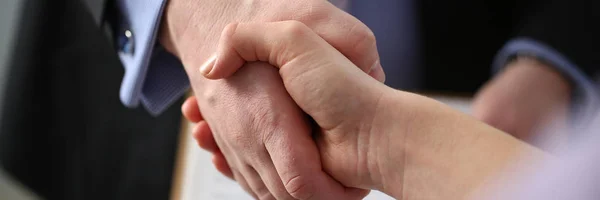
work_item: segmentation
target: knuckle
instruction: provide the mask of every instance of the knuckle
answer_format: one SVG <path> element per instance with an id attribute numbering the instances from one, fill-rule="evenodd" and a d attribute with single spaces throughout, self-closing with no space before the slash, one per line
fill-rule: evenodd
<path id="1" fill-rule="evenodd" d="M 352 60 L 359 68 L 365 72 L 370 72 L 377 63 L 379 59 L 379 57 L 377 53 L 376 38 L 375 34 L 365 25 L 357 21 L 347 34 L 346 40 L 348 41 L 347 51 L 349 56 Z"/>
<path id="2" fill-rule="evenodd" d="M 231 23 L 227 25 L 226 25 L 221 34 L 221 40 L 224 41 L 232 41 L 237 30 L 239 25 L 239 23 Z"/>
<path id="3" fill-rule="evenodd" d="M 222 33 L 222 37 L 230 38 L 236 32 L 237 28 L 239 25 L 239 23 L 231 23 L 227 25 L 226 25 Z"/>
<path id="4" fill-rule="evenodd" d="M 376 46 L 376 37 L 372 30 L 371 30 L 365 25 L 361 23 L 357 23 L 351 30 L 349 34 L 350 34 L 350 41 L 354 41 L 354 46 L 353 50 L 356 52 L 360 53 L 364 52 L 365 49 L 370 48 Z"/>
<path id="5" fill-rule="evenodd" d="M 198 92 L 201 96 L 208 104 L 208 105 L 212 107 L 216 107 L 219 103 L 221 99 L 219 95 L 220 94 L 218 88 L 214 87 L 205 87 L 205 89 L 200 92 Z"/>
<path id="6" fill-rule="evenodd" d="M 234 23 L 229 23 L 229 24 L 225 26 L 224 30 L 227 31 L 235 32 L 235 29 L 236 31 L 238 25 L 240 24 L 236 22 L 232 22 Z"/>
<path id="7" fill-rule="evenodd" d="M 295 39 L 303 37 L 312 30 L 309 30 L 311 29 L 301 22 L 295 20 L 291 20 L 285 22 L 281 30 L 283 34 L 284 35 L 292 39 Z"/>
<path id="8" fill-rule="evenodd" d="M 242 47 L 250 45 L 247 38 L 248 36 L 248 31 L 253 29 L 253 24 L 230 23 L 224 28 L 222 32 L 219 40 L 218 45 L 220 49 L 226 49 L 226 52 L 218 52 L 223 53 L 230 51 L 236 51 L 237 47 Z"/>
<path id="9" fill-rule="evenodd" d="M 293 177 L 287 181 L 285 185 L 284 185 L 287 191 L 293 198 L 303 200 L 311 199 L 315 195 L 314 190 L 311 184 L 302 176 L 298 175 Z"/>

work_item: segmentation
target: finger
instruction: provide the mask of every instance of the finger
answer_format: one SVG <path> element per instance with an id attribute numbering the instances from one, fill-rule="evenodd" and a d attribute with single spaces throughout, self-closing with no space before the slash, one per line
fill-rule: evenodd
<path id="1" fill-rule="evenodd" d="M 234 170 L 232 171 L 235 179 L 242 188 L 243 189 L 255 199 L 258 199 L 258 197 L 251 188 L 250 186 L 243 175 L 238 171 L 236 170 Z"/>
<path id="2" fill-rule="evenodd" d="M 202 120 L 203 119 L 201 114 L 199 108 L 196 98 L 192 96 L 187 99 L 186 100 L 181 107 L 182 113 L 186 119 L 194 123 L 196 123 Z"/>
<path id="3" fill-rule="evenodd" d="M 348 13 L 341 11 L 343 12 L 331 12 L 329 18 L 330 19 L 329 23 L 322 23 L 322 20 L 308 21 L 307 25 L 322 38 L 345 56 L 364 72 L 369 73 L 380 66 L 379 54 L 377 50 L 377 46 L 375 36 L 372 31 L 368 27 Z"/>
<path id="4" fill-rule="evenodd" d="M 203 149 L 210 152 L 214 152 L 219 151 L 219 148 L 217 144 L 213 134 L 209 127 L 208 123 L 205 121 L 201 121 L 196 124 L 196 125 L 193 130 L 193 137 L 197 142 L 198 145 Z"/>
<path id="5" fill-rule="evenodd" d="M 379 64 L 379 56 L 376 45 L 376 38 L 373 32 L 362 22 L 353 16 L 335 6 L 329 2 L 325 2 L 327 5 L 318 9 L 308 6 L 304 8 L 305 10 L 300 9 L 297 13 L 302 14 L 299 16 L 291 16 L 285 20 L 297 20 L 305 24 L 318 35 L 334 47 L 361 69 L 365 72 L 369 73 Z"/>
<path id="6" fill-rule="evenodd" d="M 297 131 L 287 131 L 286 133 L 281 132 L 279 137 L 275 138 L 269 142 L 268 148 L 278 173 L 288 193 L 293 197 L 297 199 L 361 199 L 366 195 L 365 190 L 344 187 L 322 170 L 318 152 L 314 142 L 308 134 L 300 134 L 311 132 Z M 288 129 L 283 130 L 293 130 L 298 128 Z"/>
<path id="7" fill-rule="evenodd" d="M 212 160 L 213 164 L 217 170 L 225 176 L 231 179 L 234 179 L 232 170 L 231 169 L 224 156 L 220 151 L 217 151 L 213 153 L 213 158 Z"/>
<path id="8" fill-rule="evenodd" d="M 260 158 L 256 160 L 259 160 L 263 162 L 254 163 L 254 165 L 260 167 L 255 168 L 263 181 L 268 188 L 276 199 L 294 199 L 288 192 L 284 186 L 271 159 L 267 153 Z"/>
<path id="9" fill-rule="evenodd" d="M 228 25 L 222 33 L 216 57 L 208 61 L 201 69 L 205 77 L 213 79 L 225 78 L 230 76 L 242 66 L 246 62 L 263 61 L 280 68 L 284 68 L 287 63 L 300 58 L 306 61 L 312 61 L 305 64 L 317 65 L 325 63 L 314 62 L 321 58 L 346 60 L 344 56 L 315 33 L 311 31 L 309 27 L 297 21 L 282 21 L 284 22 L 260 23 L 234 24 Z M 302 67 L 308 71 L 311 67 Z M 352 66 L 353 64 L 347 61 L 348 65 Z"/>
<path id="10" fill-rule="evenodd" d="M 349 58 L 352 62 L 362 70 L 370 74 L 374 70 L 381 67 L 379 55 L 377 50 L 376 39 L 374 34 L 367 26 L 351 15 L 343 11 L 328 3 L 328 6 L 318 12 L 308 12 L 312 14 L 300 17 L 300 21 L 305 23 L 313 31 L 345 56 Z M 210 60 L 201 70 L 206 75 L 210 70 Z M 226 77 L 236 70 L 227 70 L 223 76 Z M 240 60 L 236 60 L 235 66 L 240 66 Z M 226 27 L 222 35 L 228 35 Z M 217 77 L 209 76 L 206 78 L 221 78 Z M 377 80 L 381 80 L 379 77 Z"/>
<path id="11" fill-rule="evenodd" d="M 381 65 L 376 43 L 376 38 L 373 32 L 363 23 L 355 17 L 340 9 L 332 5 L 326 8 L 323 13 L 316 13 L 301 20 L 303 22 L 318 35 L 340 52 L 363 71 L 369 73 Z"/>
<path id="12" fill-rule="evenodd" d="M 271 193 L 264 183 L 260 176 L 259 175 L 255 170 L 255 169 L 248 165 L 247 165 L 240 170 L 251 189 L 252 189 L 254 193 L 258 198 L 259 199 L 264 200 L 262 199 L 269 200 L 275 200 L 274 196 Z"/>
<path id="13" fill-rule="evenodd" d="M 359 20 L 328 2 L 324 2 L 328 5 L 316 10 L 311 7 L 305 7 L 311 11 L 302 12 L 300 9 L 297 13 L 310 13 L 299 16 L 290 16 L 289 20 L 296 19 L 300 22 L 305 24 L 309 29 L 336 49 L 336 52 L 340 52 L 359 68 L 363 71 L 368 73 L 381 66 L 374 33 L 364 24 Z M 222 35 L 227 35 L 225 30 Z M 234 65 L 239 67 L 239 63 Z"/>
<path id="14" fill-rule="evenodd" d="M 282 112 L 278 119 L 288 119 L 279 121 L 277 128 L 269 130 L 269 135 L 265 136 L 264 143 L 282 183 L 288 194 L 297 199 L 355 199 L 364 197 L 364 190 L 346 188 L 323 171 L 319 153 L 315 143 L 312 138 L 311 133 L 306 122 L 301 118 L 291 117 L 302 115 L 301 111 L 293 104 L 289 104 L 280 106 Z M 268 175 L 264 172 L 266 177 L 274 175 Z M 291 98 L 287 96 L 283 98 Z"/>

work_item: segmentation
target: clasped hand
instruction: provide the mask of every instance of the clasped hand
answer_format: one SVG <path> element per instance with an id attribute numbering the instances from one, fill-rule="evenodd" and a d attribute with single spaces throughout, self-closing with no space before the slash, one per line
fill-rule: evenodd
<path id="1" fill-rule="evenodd" d="M 235 0 L 203 1 L 171 0 L 166 4 L 159 37 L 160 45 L 180 59 L 187 71 L 196 98 L 191 98 L 183 106 L 184 115 L 193 122 L 198 122 L 194 133 L 201 147 L 213 152 L 215 166 L 224 174 L 238 181 L 249 194 L 261 199 L 361 199 L 368 191 L 344 187 L 343 185 L 364 188 L 370 183 L 379 184 L 376 189 L 384 188 L 386 180 L 377 180 L 381 166 L 372 160 L 388 160 L 392 157 L 402 158 L 404 133 L 416 130 L 411 136 L 435 136 L 422 141 L 444 141 L 439 138 L 446 137 L 456 145 L 457 137 L 474 136 L 449 134 L 456 125 L 443 123 L 459 118 L 468 121 L 471 129 L 453 130 L 459 132 L 494 131 L 429 99 L 387 88 L 364 74 L 383 82 L 384 76 L 379 60 L 374 34 L 360 21 L 326 1 L 320 0 L 286 1 L 256 0 L 243 1 Z M 504 72 L 480 92 L 475 101 L 474 114 L 482 120 L 525 139 L 530 137 L 532 128 L 544 121 L 550 107 L 567 108 L 569 88 L 563 79 L 546 66 L 533 67 L 518 63 Z M 214 66 L 204 69 L 207 77 L 220 80 L 207 80 L 197 68 L 216 52 L 219 35 L 222 35 Z M 224 26 L 233 22 L 273 22 L 285 20 L 298 20 L 293 22 L 231 26 L 222 34 Z M 383 153 L 391 141 L 385 138 L 400 138 L 393 148 L 398 156 Z M 462 147 L 458 150 L 471 153 L 487 151 Z M 311 129 L 312 121 L 305 117 L 307 112 L 319 126 Z M 317 144 L 311 136 L 312 131 L 317 133 Z M 414 176 L 416 180 L 427 180 L 427 177 Z M 364 150 L 377 145 L 379 150 Z M 426 149 L 426 144 L 412 144 Z M 369 171 L 368 175 L 361 174 L 366 167 Z M 395 161 L 395 165 L 402 166 L 403 161 Z M 449 185 L 454 179 L 441 181 Z M 249 26 L 257 29 L 243 32 Z M 394 103 L 389 103 L 390 96 L 394 96 Z M 387 134 L 371 134 L 384 131 Z M 453 187 L 450 191 L 460 191 Z M 438 135 L 439 130 L 446 130 Z"/>
<path id="2" fill-rule="evenodd" d="M 316 127 L 310 131 L 307 121 L 291 122 L 275 122 L 281 124 L 289 124 L 290 128 L 299 131 L 291 133 L 276 132 L 278 130 L 265 130 L 272 134 L 307 134 L 303 137 L 298 136 L 294 141 L 278 139 L 278 136 L 269 136 L 264 141 L 266 145 L 277 149 L 269 149 L 270 154 L 275 154 L 279 151 L 292 154 L 290 160 L 286 162 L 287 166 L 274 166 L 279 173 L 289 173 L 291 166 L 322 169 L 345 186 L 356 188 L 372 189 L 378 180 L 373 180 L 369 172 L 378 166 L 369 158 L 373 152 L 370 148 L 381 141 L 381 135 L 371 134 L 376 132 L 377 117 L 384 117 L 376 113 L 386 108 L 381 106 L 391 90 L 356 66 L 337 50 L 302 23 L 295 21 L 285 21 L 268 23 L 231 24 L 223 31 L 216 55 L 200 68 L 200 73 L 210 79 L 221 79 L 235 76 L 234 72 L 248 68 L 262 68 L 266 66 L 247 65 L 241 69 L 246 63 L 260 61 L 278 67 L 282 82 L 270 83 L 283 85 L 295 103 L 316 122 Z M 214 142 L 213 135 L 205 122 L 201 122 L 194 132 L 200 146 L 215 153 L 215 166 L 223 173 L 238 180 L 242 177 L 230 171 L 231 161 L 221 154 L 222 149 Z M 367 193 L 363 190 L 345 188 L 343 192 L 327 191 L 332 188 L 313 188 L 310 193 L 319 193 L 319 199 L 325 199 L 322 194 L 329 194 L 328 198 L 343 199 L 364 197 Z M 192 121 L 199 122 L 202 118 L 193 111 L 198 109 L 193 98 L 184 104 L 184 112 Z M 286 111 L 257 111 L 261 112 L 280 112 L 260 114 L 270 120 L 273 115 L 296 115 L 295 109 L 289 109 L 294 113 L 280 113 Z M 290 180 L 285 180 L 284 175 L 274 180 L 263 180 L 267 184 L 282 184 L 289 188 Z M 293 198 L 308 199 L 314 194 L 308 196 L 300 195 L 307 193 L 292 189 Z M 310 136 L 311 131 L 317 134 L 318 149 L 306 148 L 315 145 Z M 311 163 L 294 163 L 298 156 L 311 156 L 300 159 Z M 252 153 L 253 149 L 248 145 L 248 155 L 257 155 Z M 302 147 L 304 152 L 294 151 Z M 277 119 L 292 119 L 283 117 Z M 330 181 L 326 179 L 318 181 Z M 302 187 L 314 187 L 309 185 Z"/>
<path id="3" fill-rule="evenodd" d="M 262 142 L 273 149 L 267 149 L 271 156 L 279 154 L 285 165 L 276 165 L 282 162 L 273 160 L 279 177 L 274 176 L 263 180 L 269 189 L 274 185 L 284 185 L 292 199 L 338 199 L 361 198 L 366 194 L 365 189 L 376 189 L 398 198 L 414 198 L 435 197 L 453 199 L 465 198 L 482 187 L 484 182 L 507 166 L 514 164 L 528 166 L 534 160 L 547 158 L 544 153 L 513 137 L 431 99 L 417 95 L 392 89 L 362 71 L 336 49 L 302 23 L 295 21 L 231 24 L 223 30 L 216 55 L 201 67 L 198 73 L 209 79 L 227 80 L 235 77 L 237 73 L 249 68 L 248 62 L 265 62 L 277 68 L 282 81 L 270 83 L 282 85 L 295 104 L 316 123 L 312 130 L 308 130 L 307 121 L 291 122 L 272 121 L 272 115 L 282 115 L 276 119 L 286 119 L 287 111 L 267 110 L 266 119 L 280 127 L 283 123 L 288 130 L 301 130 L 288 133 L 277 130 L 266 130 L 267 135 Z M 215 153 L 215 164 L 222 173 L 231 175 L 232 161 L 220 153 L 222 145 L 215 143 L 209 127 L 201 122 L 194 134 L 200 146 Z M 201 117 L 194 113 L 197 109 L 193 100 L 185 103 L 184 114 L 194 121 L 202 121 Z M 260 149 L 253 149 L 250 144 L 244 153 L 225 153 L 252 159 Z M 311 169 L 324 174 L 314 177 L 304 176 L 298 169 Z M 288 134 L 315 132 L 316 148 L 309 135 L 290 135 Z M 269 190 L 261 198 L 272 198 L 277 191 Z M 314 181 L 331 187 L 324 188 L 306 184 Z M 233 171 L 233 178 L 245 181 Z M 296 136 L 295 140 L 282 139 Z M 306 162 L 293 162 L 298 159 Z M 291 152 L 288 157 L 282 155 Z M 299 110 L 290 109 L 293 113 Z"/>
<path id="4" fill-rule="evenodd" d="M 198 71 L 198 66 L 205 62 L 216 50 L 218 38 L 225 26 L 232 22 L 267 22 L 289 20 L 297 20 L 307 25 L 314 32 L 349 58 L 355 66 L 379 80 L 384 81 L 373 33 L 360 21 L 326 1 L 320 0 L 296 1 L 280 1 L 260 0 L 244 1 L 234 0 L 204 1 L 172 0 L 167 2 L 159 40 L 165 49 L 178 57 L 185 67 L 197 101 L 184 104 L 196 112 L 192 115 L 204 120 L 198 124 L 196 132 L 207 132 L 210 123 L 210 134 L 197 134 L 201 136 L 206 135 L 209 139 L 205 147 L 214 153 L 216 166 L 227 175 L 235 179 L 249 194 L 258 199 L 357 199 L 365 196 L 368 191 L 346 188 L 323 171 L 317 147 L 311 136 L 310 124 L 305 115 L 293 101 L 281 83 L 281 79 L 276 69 L 263 62 L 248 63 L 235 75 L 224 80 L 208 81 Z M 202 115 L 197 112 L 200 107 Z"/>

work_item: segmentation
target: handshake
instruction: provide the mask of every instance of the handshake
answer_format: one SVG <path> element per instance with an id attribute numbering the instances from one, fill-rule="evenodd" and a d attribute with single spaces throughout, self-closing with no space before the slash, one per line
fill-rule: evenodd
<path id="1" fill-rule="evenodd" d="M 167 5 L 159 41 L 169 51 L 181 59 L 189 76 L 195 95 L 184 103 L 182 110 L 187 119 L 197 124 L 193 131 L 199 146 L 213 154 L 213 163 L 220 172 L 236 181 L 250 194 L 257 199 L 361 199 L 372 189 L 379 190 L 398 199 L 460 199 L 475 196 L 483 191 L 492 178 L 510 165 L 526 165 L 548 157 L 545 153 L 519 139 L 528 140 L 541 121 L 553 121 L 557 115 L 563 121 L 568 105 L 569 88 L 565 86 L 557 87 L 565 81 L 558 74 L 531 60 L 514 62 L 479 93 L 474 103 L 474 114 L 480 121 L 426 97 L 393 89 L 383 84 L 385 77 L 379 58 L 374 34 L 360 21 L 325 1 L 255 1 L 251 4 L 242 4 L 238 1 L 206 1 L 200 12 L 184 0 L 171 0 Z M 512 84 L 520 85 L 519 90 L 509 90 Z M 531 97 L 544 92 L 543 100 Z M 552 88 L 551 92 L 539 88 L 543 86 Z M 509 131 L 514 137 L 502 131 Z M 531 81 L 538 84 L 526 84 Z"/>
<path id="2" fill-rule="evenodd" d="M 184 116 L 197 124 L 193 132 L 199 146 L 213 153 L 215 167 L 225 175 L 238 181 L 244 189 L 258 199 L 361 199 L 373 188 L 397 198 L 420 199 L 424 195 L 454 199 L 465 198 L 482 188 L 484 181 L 499 172 L 510 163 L 520 162 L 520 154 L 532 154 L 537 160 L 545 157 L 544 153 L 512 137 L 433 100 L 425 97 L 392 89 L 381 83 L 385 78 L 380 64 L 357 66 L 303 23 L 296 21 L 282 21 L 266 23 L 244 23 L 228 25 L 221 35 L 216 55 L 200 67 L 198 73 L 208 78 L 236 85 L 249 79 L 265 81 L 262 77 L 268 77 L 278 71 L 281 78 L 267 81 L 267 85 L 262 87 L 244 86 L 234 93 L 245 98 L 245 105 L 226 105 L 232 108 L 241 107 L 255 112 L 237 117 L 227 116 L 221 118 L 209 115 L 203 117 L 199 112 L 205 107 L 194 98 L 189 98 L 183 106 Z M 251 96 L 245 92 L 265 93 L 262 89 L 278 96 Z M 275 105 L 276 110 L 261 110 L 259 105 Z M 245 123 L 249 129 L 236 129 Z M 250 77 L 238 75 L 244 73 L 254 73 Z"/>

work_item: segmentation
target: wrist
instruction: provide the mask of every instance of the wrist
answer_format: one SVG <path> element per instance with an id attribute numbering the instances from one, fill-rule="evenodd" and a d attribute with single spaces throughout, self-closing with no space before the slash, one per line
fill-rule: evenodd
<path id="1" fill-rule="evenodd" d="M 544 153 L 500 131 L 475 120 L 471 117 L 436 101 L 422 96 L 403 92 L 396 92 L 396 101 L 390 104 L 389 111 L 386 117 L 390 123 L 386 125 L 387 130 L 382 138 L 385 143 L 377 145 L 380 155 L 385 155 L 376 159 L 374 166 L 378 166 L 376 172 L 371 172 L 378 176 L 376 189 L 399 199 L 421 199 L 425 198 L 438 199 L 459 199 L 467 197 L 480 189 L 498 173 L 511 165 L 530 165 L 532 161 L 545 158 Z"/>
<path id="2" fill-rule="evenodd" d="M 405 140 L 407 131 L 412 124 L 413 117 L 417 110 L 411 105 L 416 105 L 416 99 L 414 94 L 399 91 L 392 88 L 386 87 L 383 97 L 379 100 L 376 115 L 373 119 L 371 134 L 373 139 L 368 151 L 368 173 L 370 182 L 368 184 L 369 189 L 375 189 L 397 198 L 401 198 L 403 187 L 402 180 L 404 176 L 405 156 Z"/>
<path id="3" fill-rule="evenodd" d="M 190 66 L 198 67 L 214 53 L 220 32 L 224 26 L 224 22 L 228 21 L 229 15 L 223 15 L 224 10 L 218 6 L 218 0 L 215 3 L 202 1 L 204 4 L 195 1 L 185 0 L 168 0 L 166 3 L 158 39 L 160 43 L 166 50 L 179 58 L 187 69 Z M 215 16 L 222 16 L 219 20 L 211 21 Z"/>
<path id="4" fill-rule="evenodd" d="M 382 125 L 378 126 L 379 130 L 377 131 L 380 135 L 380 141 L 377 145 L 373 145 L 373 150 L 377 156 L 372 157 L 372 165 L 370 173 L 373 177 L 373 189 L 378 190 L 398 199 L 404 199 L 406 187 L 406 177 L 411 174 L 407 158 L 420 154 L 420 149 L 425 147 L 419 147 L 415 141 L 409 139 L 411 134 L 421 134 L 414 131 L 420 130 L 423 122 L 432 120 L 424 118 L 428 115 L 420 113 L 427 108 L 435 101 L 415 94 L 395 90 L 390 88 L 389 95 L 389 99 L 380 113 L 378 118 L 384 122 Z"/>
<path id="5" fill-rule="evenodd" d="M 164 13 L 161 21 L 158 38 L 159 43 L 169 52 L 181 59 L 180 52 L 177 45 L 177 41 L 179 41 L 184 30 L 179 24 L 189 25 L 190 18 L 184 18 L 183 16 L 189 15 L 189 9 L 180 9 L 182 0 L 168 0 L 166 3 Z"/>
<path id="6" fill-rule="evenodd" d="M 159 43 L 164 49 L 178 58 L 180 57 L 178 52 L 172 39 L 168 23 L 166 19 L 163 19 L 163 21 L 160 28 L 158 38 Z"/>
<path id="7" fill-rule="evenodd" d="M 218 6 L 214 5 L 221 1 L 208 2 L 202 1 L 204 5 L 200 7 L 200 3 L 188 0 L 168 0 L 166 3 L 160 26 L 159 33 L 157 40 L 163 46 L 165 50 L 177 57 L 181 62 L 188 76 L 193 90 L 197 93 L 205 92 L 204 90 L 219 84 L 206 80 L 198 71 L 198 67 L 202 65 L 215 51 L 216 47 L 216 34 L 215 29 L 219 23 L 213 21 L 209 23 L 201 20 L 210 19 L 215 16 L 221 16 L 214 13 L 219 11 Z M 204 99 L 200 98 L 197 100 L 201 101 Z"/>

